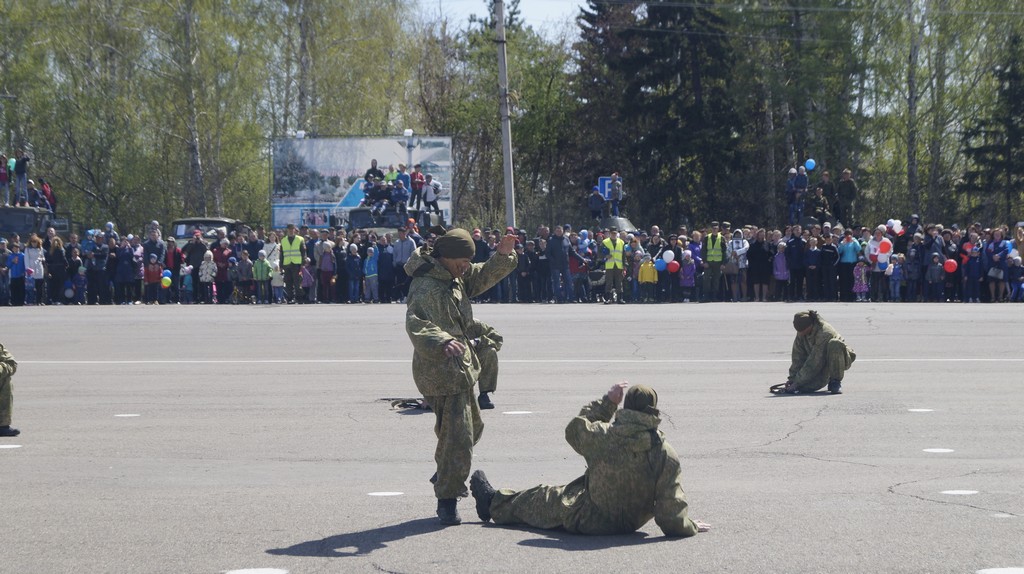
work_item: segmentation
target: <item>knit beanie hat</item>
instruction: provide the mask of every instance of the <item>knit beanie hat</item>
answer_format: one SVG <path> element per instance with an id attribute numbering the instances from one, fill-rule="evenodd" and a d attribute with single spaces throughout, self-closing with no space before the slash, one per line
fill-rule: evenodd
<path id="1" fill-rule="evenodd" d="M 475 255 L 476 247 L 474 242 L 469 232 L 463 229 L 456 228 L 448 231 L 436 239 L 434 245 L 434 256 L 452 259 L 467 258 L 471 258 Z"/>
<path id="2" fill-rule="evenodd" d="M 658 395 L 654 389 L 645 385 L 637 385 L 628 389 L 625 396 L 624 403 L 624 408 L 637 411 L 644 412 L 648 414 L 657 415 L 658 411 L 656 408 L 658 400 Z"/>
<path id="3" fill-rule="evenodd" d="M 802 331 L 805 329 L 818 323 L 818 315 L 816 311 L 810 310 L 808 311 L 802 311 L 795 314 L 793 322 L 794 328 L 798 331 Z"/>

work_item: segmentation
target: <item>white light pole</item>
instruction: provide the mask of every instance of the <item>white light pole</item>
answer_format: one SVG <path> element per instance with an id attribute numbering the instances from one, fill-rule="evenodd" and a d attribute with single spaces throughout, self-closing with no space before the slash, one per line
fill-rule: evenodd
<path id="1" fill-rule="evenodd" d="M 407 162 L 406 164 L 407 170 L 411 170 L 413 165 L 413 151 L 416 147 L 414 139 L 414 131 L 411 129 L 405 129 L 403 134 L 406 139 L 407 158 Z"/>
<path id="2" fill-rule="evenodd" d="M 494 5 L 496 29 L 496 37 L 498 58 L 499 88 L 499 112 L 503 158 L 505 196 L 506 202 L 506 226 L 516 227 L 514 185 L 512 155 L 512 143 L 510 125 L 508 98 L 508 79 L 506 57 L 506 41 L 504 19 L 504 0 L 497 0 Z"/>

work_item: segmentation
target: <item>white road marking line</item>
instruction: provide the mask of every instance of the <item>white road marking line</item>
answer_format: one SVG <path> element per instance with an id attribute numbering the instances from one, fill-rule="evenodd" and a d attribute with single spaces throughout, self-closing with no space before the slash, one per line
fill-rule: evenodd
<path id="1" fill-rule="evenodd" d="M 507 411 L 502 413 L 502 414 L 507 415 L 518 415 L 533 414 L 533 412 L 531 411 Z"/>
<path id="2" fill-rule="evenodd" d="M 226 571 L 224 574 L 288 574 L 287 570 L 272 568 L 251 568 L 249 569 L 242 569 Z"/>
<path id="3" fill-rule="evenodd" d="M 115 414 L 114 417 L 126 418 L 135 417 L 139 417 L 142 415 L 138 414 Z"/>
<path id="4" fill-rule="evenodd" d="M 907 410 L 910 412 L 921 413 L 928 412 L 934 412 L 934 410 L 932 409 L 920 408 L 912 408 Z"/>
<path id="5" fill-rule="evenodd" d="M 370 496 L 379 496 L 383 497 L 398 496 L 405 494 L 401 492 L 383 491 L 385 492 L 372 492 L 367 494 Z"/>
<path id="6" fill-rule="evenodd" d="M 979 570 L 975 574 L 1024 574 L 1024 568 L 1014 567 L 1009 568 L 994 568 Z"/>
<path id="7" fill-rule="evenodd" d="M 997 518 L 1015 518 L 1015 516 L 1011 514 L 1003 513 L 995 513 L 990 516 Z"/>
<path id="8" fill-rule="evenodd" d="M 930 453 L 951 453 L 955 451 L 953 449 L 943 448 L 927 448 L 922 450 L 923 452 Z"/>
<path id="9" fill-rule="evenodd" d="M 137 360 L 31 360 L 19 361 L 19 364 L 54 365 L 116 365 L 179 364 L 349 364 L 356 363 L 379 364 L 411 364 L 411 358 L 405 359 L 231 359 L 205 360 L 171 359 Z M 601 360 L 587 359 L 501 359 L 501 364 L 694 364 L 710 363 L 725 364 L 791 363 L 791 359 L 605 359 Z M 1005 363 L 1024 363 L 1024 358 L 871 358 L 858 359 L 857 363 L 982 363 L 986 362 Z"/>
<path id="10" fill-rule="evenodd" d="M 979 491 L 971 490 L 948 490 L 946 491 L 942 491 L 941 494 L 952 495 L 970 495 L 977 494 Z"/>
<path id="11" fill-rule="evenodd" d="M 8 444 L 2 444 L 4 445 L 0 445 L 0 449 L 13 449 L 22 448 L 22 445 Z"/>

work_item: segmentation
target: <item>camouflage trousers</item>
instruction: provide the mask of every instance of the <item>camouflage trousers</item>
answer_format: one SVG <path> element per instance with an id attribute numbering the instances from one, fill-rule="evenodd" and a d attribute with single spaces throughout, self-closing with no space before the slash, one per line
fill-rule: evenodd
<path id="1" fill-rule="evenodd" d="M 477 350 L 477 356 L 481 365 L 481 371 L 479 381 L 479 393 L 492 392 L 496 390 L 498 374 L 498 360 L 496 348 L 485 346 Z"/>
<path id="2" fill-rule="evenodd" d="M 554 486 L 542 485 L 518 492 L 510 489 L 501 489 L 496 492 L 490 507 L 491 517 L 495 524 L 512 525 L 523 525 L 544 529 L 563 529 L 571 533 L 602 535 L 633 532 L 633 529 L 626 527 L 619 521 L 607 515 L 589 501 L 586 492 L 586 477 L 582 476 L 565 486 Z"/>
<path id="3" fill-rule="evenodd" d="M 12 392 L 12 383 L 9 377 L 6 381 L 0 382 L 0 426 L 10 426 L 12 418 L 12 405 L 13 401 Z"/>
<path id="4" fill-rule="evenodd" d="M 819 376 L 815 377 L 814 381 L 797 387 L 800 392 L 813 392 L 824 388 L 831 379 L 842 381 L 846 370 L 850 368 L 856 357 L 855 352 L 842 340 L 837 338 L 829 341 L 826 348 L 826 360 L 823 370 Z"/>
<path id="5" fill-rule="evenodd" d="M 437 480 L 434 486 L 435 494 L 438 499 L 447 499 L 458 498 L 466 489 L 465 485 L 471 470 L 473 448 L 480 438 L 484 427 L 477 402 L 472 388 L 458 394 L 441 396 L 429 396 L 425 399 L 435 414 L 435 431 L 438 441 L 435 453 L 435 459 L 437 467 Z"/>

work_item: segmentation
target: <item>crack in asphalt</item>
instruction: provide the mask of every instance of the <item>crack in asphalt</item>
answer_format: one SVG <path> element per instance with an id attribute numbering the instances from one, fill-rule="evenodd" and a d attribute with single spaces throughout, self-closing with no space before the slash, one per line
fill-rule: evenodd
<path id="1" fill-rule="evenodd" d="M 816 414 L 809 418 L 794 423 L 796 428 L 780 438 L 774 439 L 759 445 L 756 445 L 752 447 L 740 447 L 743 448 L 761 448 L 784 441 L 804 429 L 804 425 L 813 421 L 820 417 L 830 406 L 826 404 L 818 410 Z"/>
<path id="2" fill-rule="evenodd" d="M 397 571 L 389 570 L 385 568 L 379 564 L 371 561 L 371 565 L 378 571 L 388 574 L 402 574 Z"/>
<path id="3" fill-rule="evenodd" d="M 929 498 L 923 496 L 912 494 L 897 492 L 896 489 L 900 487 L 917 483 L 942 479 L 952 479 L 984 474 L 979 468 L 970 472 L 954 476 L 948 477 L 943 476 L 896 483 L 888 487 L 887 490 L 890 494 L 912 498 L 922 501 L 935 503 L 944 505 L 965 507 L 984 511 L 1001 513 L 1017 517 L 1022 515 L 1005 510 L 988 508 L 970 504 Z"/>
<path id="4" fill-rule="evenodd" d="M 873 468 L 883 468 L 879 465 L 842 460 L 819 457 L 799 453 L 781 452 L 770 452 L 764 452 L 758 454 L 776 455 L 789 456 L 812 459 L 823 462 L 844 464 L 862 466 Z"/>

